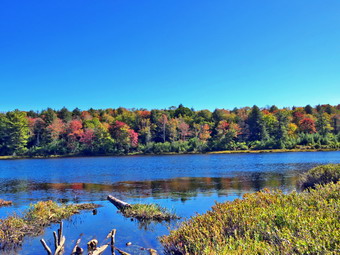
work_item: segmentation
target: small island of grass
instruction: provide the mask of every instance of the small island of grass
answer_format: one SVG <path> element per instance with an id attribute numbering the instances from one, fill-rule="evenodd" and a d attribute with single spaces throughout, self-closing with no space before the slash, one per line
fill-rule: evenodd
<path id="1" fill-rule="evenodd" d="M 134 218 L 139 220 L 143 220 L 168 221 L 172 219 L 178 219 L 179 217 L 175 214 L 171 212 L 166 208 L 159 206 L 161 205 L 155 204 L 132 204 L 131 207 L 126 207 L 126 208 L 122 210 L 122 212 L 125 217 Z"/>
<path id="2" fill-rule="evenodd" d="M 23 239 L 26 235 L 33 236 L 39 235 L 43 232 L 44 228 L 52 223 L 56 223 L 73 215 L 77 213 L 81 210 L 85 210 L 97 208 L 98 205 L 90 203 L 80 204 L 60 205 L 52 201 L 42 201 L 35 204 L 31 205 L 22 217 L 15 215 L 10 216 L 5 219 L 0 219 L 0 250 L 10 249 L 22 243 Z"/>
<path id="3" fill-rule="evenodd" d="M 130 218 L 134 218 L 141 221 L 169 221 L 173 219 L 179 219 L 179 218 L 176 214 L 169 211 L 168 209 L 161 206 L 157 204 L 139 204 L 141 203 L 134 204 L 130 204 L 116 198 L 110 195 L 107 198 L 111 203 L 117 207 L 124 216 Z"/>

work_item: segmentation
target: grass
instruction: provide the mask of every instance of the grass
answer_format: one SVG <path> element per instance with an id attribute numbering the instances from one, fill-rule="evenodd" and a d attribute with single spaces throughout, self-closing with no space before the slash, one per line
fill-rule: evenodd
<path id="1" fill-rule="evenodd" d="M 171 212 L 167 209 L 157 204 L 132 204 L 131 207 L 126 207 L 122 212 L 125 217 L 134 218 L 141 220 L 168 221 L 172 219 L 178 219 L 179 217 L 175 214 Z"/>
<path id="2" fill-rule="evenodd" d="M 304 190 L 310 188 L 314 188 L 319 184 L 323 185 L 324 184 L 332 182 L 333 183 L 340 181 L 340 164 L 329 164 L 327 165 L 322 165 L 314 168 L 310 170 L 303 175 L 302 176 L 300 181 L 300 185 L 303 191 Z"/>
<path id="3" fill-rule="evenodd" d="M 166 254 L 269 254 L 340 254 L 340 216 L 339 212 L 340 198 L 340 182 L 320 186 L 308 192 L 284 194 L 280 191 L 271 191 L 267 190 L 245 195 L 242 200 L 238 199 L 232 202 L 218 203 L 209 211 L 205 214 L 195 216 L 185 222 L 176 230 L 171 231 L 169 235 L 160 238 Z"/>
<path id="4" fill-rule="evenodd" d="M 12 201 L 7 201 L 0 199 L 0 207 L 5 206 L 9 206 L 13 204 Z"/>
<path id="5" fill-rule="evenodd" d="M 0 250 L 10 249 L 21 244 L 23 239 L 26 235 L 33 236 L 43 233 L 44 228 L 52 223 L 60 222 L 62 220 L 68 218 L 82 210 L 97 208 L 99 206 L 91 203 L 83 204 L 59 205 L 52 201 L 46 201 L 40 202 L 30 205 L 29 209 L 25 212 L 22 218 L 15 214 L 4 219 L 0 219 Z"/>
<path id="6" fill-rule="evenodd" d="M 301 148 L 297 149 L 270 149 L 252 150 L 234 150 L 216 151 L 211 151 L 206 153 L 211 154 L 225 154 L 244 153 L 274 153 L 293 152 L 308 152 L 327 151 L 336 151 L 339 149 L 314 149 L 304 148 Z"/>
<path id="7" fill-rule="evenodd" d="M 174 152 L 164 152 L 160 154 L 156 153 L 133 152 L 126 154 L 121 155 L 115 154 L 108 154 L 92 155 L 76 154 L 56 155 L 34 156 L 29 156 L 25 155 L 19 156 L 0 156 L 0 160 L 26 159 L 40 159 L 59 158 L 82 157 L 101 157 L 124 156 L 147 155 L 168 155 L 191 154 L 205 154 L 200 152 L 180 152 L 182 153 Z M 214 151 L 205 152 L 208 154 L 224 154 L 245 153 L 271 153 L 294 152 L 306 152 L 329 151 L 339 151 L 339 149 L 329 148 L 312 149 L 310 148 L 297 148 L 295 149 L 272 149 L 250 150 L 234 150 Z"/>

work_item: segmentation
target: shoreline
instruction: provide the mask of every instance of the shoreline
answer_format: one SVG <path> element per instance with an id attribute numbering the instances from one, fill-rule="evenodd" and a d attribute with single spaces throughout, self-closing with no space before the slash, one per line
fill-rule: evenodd
<path id="1" fill-rule="evenodd" d="M 173 152 L 156 154 L 133 153 L 118 155 L 120 154 L 102 155 L 88 155 L 76 154 L 60 155 L 38 156 L 0 156 L 0 160 L 9 160 L 32 159 L 47 159 L 70 158 L 75 158 L 98 157 L 114 157 L 137 156 L 153 156 L 176 155 L 194 155 L 217 154 L 249 154 L 270 153 L 274 153 L 297 152 L 323 152 L 340 151 L 340 149 L 268 149 L 264 150 L 235 150 L 215 151 L 211 151 L 203 153 L 202 152 L 180 153 Z"/>

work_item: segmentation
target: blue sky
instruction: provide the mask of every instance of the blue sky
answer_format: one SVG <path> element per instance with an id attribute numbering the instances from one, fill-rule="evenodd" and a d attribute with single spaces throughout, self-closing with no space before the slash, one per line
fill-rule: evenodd
<path id="1" fill-rule="evenodd" d="M 22 110 L 39 110 L 49 107 L 59 109 L 65 106 L 71 109 L 78 107 L 82 109 L 95 108 L 115 108 L 121 106 L 129 108 L 165 108 L 182 103 L 186 106 L 201 109 L 230 108 L 256 105 L 299 106 L 329 103 L 340 104 L 340 1 L 289 0 L 281 1 L 246 0 L 242 1 L 228 0 L 203 1 L 197 0 L 134 0 L 60 0 L 56 1 L 36 0 L 25 1 L 7 0 L 0 2 L 0 112 L 18 108 Z"/>

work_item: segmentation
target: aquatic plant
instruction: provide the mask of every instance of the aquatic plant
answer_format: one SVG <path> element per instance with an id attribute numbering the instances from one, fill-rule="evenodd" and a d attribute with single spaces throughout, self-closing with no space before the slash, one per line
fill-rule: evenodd
<path id="1" fill-rule="evenodd" d="M 116 208 L 120 210 L 125 217 L 135 218 L 136 219 L 140 221 L 164 221 L 162 220 L 168 221 L 172 219 L 177 219 L 179 218 L 175 213 L 171 212 L 166 208 L 160 206 L 160 205 L 152 203 L 153 204 L 139 204 L 141 203 L 134 204 L 130 204 L 123 201 L 113 196 L 109 195 L 107 198 L 112 204 L 116 206 Z"/>
<path id="2" fill-rule="evenodd" d="M 15 214 L 4 219 L 0 219 L 0 249 L 6 249 L 14 247 L 21 244 L 24 236 L 29 235 L 33 236 L 38 235 L 42 233 L 45 227 L 52 223 L 55 223 L 67 218 L 77 213 L 81 210 L 97 208 L 98 205 L 90 203 L 85 204 L 81 204 L 59 205 L 52 201 L 42 201 L 35 204 L 31 204 L 29 208 L 22 217 Z"/>
<path id="3" fill-rule="evenodd" d="M 171 212 L 166 208 L 159 206 L 161 205 L 155 204 L 133 204 L 129 207 L 127 207 L 122 210 L 121 210 L 124 216 L 126 217 L 135 218 L 139 220 L 147 220 L 164 221 L 162 220 L 168 221 L 172 219 L 177 219 L 179 218 L 175 213 Z"/>
<path id="4" fill-rule="evenodd" d="M 324 165 L 318 166 L 310 170 L 304 174 L 302 175 L 300 183 L 302 189 L 304 190 L 310 188 L 315 188 L 316 185 L 320 184 L 324 184 L 332 182 L 335 183 L 339 181 L 340 181 L 340 164 L 327 164 L 329 165 Z"/>
<path id="5" fill-rule="evenodd" d="M 319 185 L 316 189 L 308 192 L 284 194 L 280 191 L 270 191 L 266 189 L 259 192 L 244 195 L 243 200 L 237 199 L 231 202 L 217 203 L 211 210 L 204 214 L 195 216 L 185 222 L 176 230 L 171 231 L 169 235 L 160 238 L 166 254 L 324 254 L 340 252 L 340 222 L 339 218 L 340 182 L 328 184 L 324 186 Z"/>

